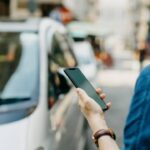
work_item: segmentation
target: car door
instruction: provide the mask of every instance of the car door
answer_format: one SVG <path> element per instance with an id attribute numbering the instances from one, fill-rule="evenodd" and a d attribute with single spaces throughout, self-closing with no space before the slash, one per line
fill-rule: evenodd
<path id="1" fill-rule="evenodd" d="M 57 31 L 53 34 L 52 39 L 51 46 L 47 46 L 52 49 L 48 51 L 48 71 L 49 75 L 48 83 L 49 81 L 48 90 L 48 106 L 50 110 L 51 129 L 53 134 L 53 144 L 55 144 L 55 149 L 58 150 L 66 149 L 69 150 L 76 150 L 81 149 L 84 145 L 84 120 L 82 115 L 81 114 L 77 105 L 77 96 L 66 78 L 62 73 L 60 70 L 65 67 L 73 67 L 77 65 L 76 59 L 74 55 L 68 38 L 66 33 L 62 33 Z"/>

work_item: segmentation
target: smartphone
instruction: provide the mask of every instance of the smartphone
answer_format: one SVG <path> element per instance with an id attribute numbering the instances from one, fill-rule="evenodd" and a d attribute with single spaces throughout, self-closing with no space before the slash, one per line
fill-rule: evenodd
<path id="1" fill-rule="evenodd" d="M 64 69 L 65 74 L 67 75 L 72 82 L 76 88 L 82 88 L 88 95 L 89 96 L 95 100 L 101 107 L 103 111 L 106 111 L 107 110 L 107 106 L 105 102 L 102 100 L 101 100 L 99 96 L 96 92 L 96 91 L 92 85 L 87 79 L 84 75 L 80 70 L 79 68 L 66 68 L 68 69 Z"/>

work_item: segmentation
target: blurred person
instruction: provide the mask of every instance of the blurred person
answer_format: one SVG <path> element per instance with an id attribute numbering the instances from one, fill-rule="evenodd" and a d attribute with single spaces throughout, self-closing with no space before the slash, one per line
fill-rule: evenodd
<path id="1" fill-rule="evenodd" d="M 61 22 L 65 24 L 71 22 L 73 20 L 73 16 L 70 10 L 64 6 L 64 5 L 60 3 L 61 4 L 57 4 L 55 8 L 50 12 L 49 17 L 51 17 L 53 19 L 59 21 L 57 22 Z"/>
<path id="2" fill-rule="evenodd" d="M 96 58 L 98 61 L 100 59 L 103 63 L 104 65 L 108 67 L 112 67 L 114 63 L 113 60 L 113 59 L 110 53 L 105 51 L 106 50 L 102 49 L 102 45 L 101 45 L 99 37 L 97 37 L 93 35 L 89 35 L 88 38 L 88 39 L 92 46 L 93 47 Z"/>
<path id="3" fill-rule="evenodd" d="M 147 52 L 146 50 L 145 60 L 146 58 L 148 60 L 150 57 L 150 30 L 149 28 L 148 35 L 146 41 L 146 48 Z"/>
<path id="4" fill-rule="evenodd" d="M 147 50 L 146 46 L 146 42 L 142 41 L 144 42 L 140 42 L 138 50 L 139 56 L 140 70 L 141 71 L 143 67 L 143 62 L 144 62 Z"/>
<path id="5" fill-rule="evenodd" d="M 150 110 L 150 66 L 148 66 L 142 71 L 137 80 L 133 97 L 126 123 L 124 131 L 124 150 L 150 150 L 150 126 L 149 128 L 150 120 L 150 116 L 149 118 Z M 79 96 L 79 105 L 81 109 L 81 111 L 84 115 L 88 122 L 94 134 L 93 134 L 95 138 L 94 139 L 96 143 L 100 150 L 119 150 L 119 148 L 116 143 L 114 139 L 114 135 L 113 131 L 108 128 L 104 115 L 104 114 L 100 106 L 91 98 L 90 98 L 84 90 L 77 88 L 77 92 Z M 96 89 L 96 92 L 100 95 L 101 99 L 105 99 L 106 95 L 103 93 L 101 89 Z M 108 109 L 110 108 L 111 104 L 112 103 L 107 103 Z"/>
<path id="6" fill-rule="evenodd" d="M 59 10 L 61 6 L 56 6 L 56 8 L 51 11 L 49 15 L 49 17 L 50 17 L 55 20 L 59 22 L 63 21 L 62 20 L 60 10 Z"/>

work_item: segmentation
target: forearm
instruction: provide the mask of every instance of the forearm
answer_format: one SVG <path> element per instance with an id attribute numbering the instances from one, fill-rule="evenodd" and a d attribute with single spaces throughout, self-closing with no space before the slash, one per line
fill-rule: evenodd
<path id="1" fill-rule="evenodd" d="M 102 150 L 119 150 L 119 148 L 115 140 L 111 138 L 112 137 L 105 135 L 107 136 L 104 136 L 100 137 L 98 141 L 99 149 Z M 104 129 L 108 129 L 108 127 L 105 120 L 101 118 L 96 116 L 97 117 L 93 117 L 93 116 L 89 119 L 88 120 L 89 124 L 93 132 L 93 134 L 97 132 L 99 130 Z"/>
<path id="2" fill-rule="evenodd" d="M 104 136 L 100 138 L 99 138 L 98 142 L 99 148 L 101 150 L 119 150 L 119 148 L 117 144 L 114 139 L 113 139 L 109 136 Z"/>

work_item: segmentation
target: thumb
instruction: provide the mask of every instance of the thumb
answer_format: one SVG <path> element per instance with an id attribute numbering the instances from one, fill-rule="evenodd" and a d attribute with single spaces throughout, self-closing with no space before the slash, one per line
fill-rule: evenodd
<path id="1" fill-rule="evenodd" d="M 79 96 L 79 97 L 82 101 L 86 101 L 89 97 L 86 92 L 82 89 L 81 88 L 77 88 L 77 92 Z"/>

